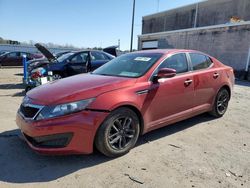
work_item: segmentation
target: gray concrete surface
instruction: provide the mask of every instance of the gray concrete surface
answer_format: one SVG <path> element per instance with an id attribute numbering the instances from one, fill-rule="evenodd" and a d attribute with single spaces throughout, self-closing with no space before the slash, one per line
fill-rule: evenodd
<path id="1" fill-rule="evenodd" d="M 240 82 L 236 85 L 228 111 L 223 118 L 215 119 L 206 114 L 201 115 L 152 132 L 140 137 L 137 146 L 129 153 L 122 157 L 114 159 L 107 158 L 97 152 L 91 155 L 67 156 L 44 156 L 37 154 L 30 149 L 25 142 L 19 139 L 20 133 L 15 124 L 15 114 L 22 99 L 23 93 L 21 82 L 21 69 L 0 69 L 0 188 L 11 187 L 53 187 L 89 187 L 182 187 L 246 187 L 250 187 L 250 113 L 249 109 L 250 103 L 250 83 Z"/>
<path id="2" fill-rule="evenodd" d="M 158 45 L 157 48 L 170 48 L 193 49 L 205 52 L 217 58 L 227 65 L 232 66 L 237 73 L 237 77 L 244 79 L 247 62 L 250 61 L 248 58 L 250 54 L 250 0 L 210 0 L 198 2 L 198 9 L 197 4 L 193 4 L 186 6 L 142 17 L 142 35 L 139 36 L 138 41 L 138 50 L 142 49 L 142 43 L 148 41 L 158 41 Z M 236 16 L 245 21 L 240 25 L 230 26 L 227 24 L 232 16 Z M 196 22 L 197 29 L 192 30 L 195 24 L 196 9 L 197 11 L 197 24 Z M 203 28 L 201 27 L 213 26 L 215 27 Z M 223 27 L 219 26 L 224 23 Z"/>
<path id="3" fill-rule="evenodd" d="M 246 21 L 250 20 L 250 0 L 209 0 L 207 1 L 199 2 L 197 12 L 197 22 L 196 26 L 200 27 L 213 25 L 224 24 L 230 21 L 231 16 L 237 16 L 242 19 Z M 194 27 L 195 18 L 196 12 L 196 4 L 186 6 L 158 13 L 142 17 L 142 34 L 152 33 L 166 31 L 190 28 Z"/>

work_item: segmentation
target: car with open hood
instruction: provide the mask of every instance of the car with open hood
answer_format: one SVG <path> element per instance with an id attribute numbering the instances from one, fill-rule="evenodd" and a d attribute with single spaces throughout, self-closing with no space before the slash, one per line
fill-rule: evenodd
<path id="1" fill-rule="evenodd" d="M 16 122 L 30 147 L 39 153 L 50 154 L 88 154 L 93 152 L 94 146 L 105 155 L 112 157 L 124 155 L 135 146 L 139 136 L 155 129 L 207 112 L 218 118 L 226 114 L 234 83 L 234 74 L 232 68 L 223 64 L 213 57 L 198 51 L 189 50 L 167 49 L 165 50 L 153 50 L 128 53 L 112 60 L 91 73 L 78 75 L 54 81 L 36 88 L 27 93 L 17 113 Z"/>
<path id="2" fill-rule="evenodd" d="M 108 53 L 105 52 L 106 48 L 102 51 L 94 50 L 90 50 L 72 51 L 65 53 L 59 57 L 57 57 L 50 52 L 47 48 L 42 45 L 38 43 L 34 45 L 36 46 L 36 48 L 48 59 L 46 60 L 42 60 L 29 62 L 28 69 L 30 73 L 31 74 L 36 72 L 35 68 L 43 67 L 45 70 L 45 74 L 48 74 L 48 72 L 52 72 L 53 74 L 53 78 L 56 79 L 64 78 L 70 76 L 82 73 L 90 72 L 103 65 L 114 58 L 116 55 L 116 50 L 117 46 L 112 47 L 108 47 L 107 50 Z"/>

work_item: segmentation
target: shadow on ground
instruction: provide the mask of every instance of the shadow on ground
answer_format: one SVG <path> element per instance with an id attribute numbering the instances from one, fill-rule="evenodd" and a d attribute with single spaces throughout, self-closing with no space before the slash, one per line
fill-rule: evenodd
<path id="1" fill-rule="evenodd" d="M 243 81 L 237 80 L 236 79 L 235 84 L 242 86 L 245 86 L 250 87 L 250 82 L 248 81 Z"/>
<path id="2" fill-rule="evenodd" d="M 13 89 L 20 90 L 20 91 L 13 94 L 8 94 L 2 95 L 1 93 L 0 97 L 10 96 L 13 97 L 21 97 L 25 96 L 26 92 L 25 91 L 25 86 L 21 83 L 17 83 L 19 84 L 0 84 L 0 89 L 3 90 L 9 90 Z"/>
<path id="3" fill-rule="evenodd" d="M 19 76 L 23 76 L 23 73 L 18 73 L 16 74 L 13 75 Z"/>
<path id="4" fill-rule="evenodd" d="M 0 84 L 0 89 L 7 89 L 5 90 L 14 89 L 23 89 L 26 87 L 21 83 L 17 83 L 19 84 Z"/>
<path id="5" fill-rule="evenodd" d="M 7 131 L 0 134 L 0 164 L 1 168 L 0 173 L 0 181 L 12 183 L 22 183 L 45 182 L 56 180 L 58 178 L 63 177 L 74 172 L 88 167 L 92 167 L 99 164 L 104 163 L 112 159 L 108 158 L 97 152 L 93 154 L 89 155 L 82 155 L 60 156 L 45 156 L 37 154 L 30 149 L 25 142 L 20 139 L 20 131 L 16 129 L 16 130 Z M 136 147 L 140 147 L 141 144 L 146 144 L 150 141 L 156 140 L 162 138 L 191 127 L 200 123 L 201 122 L 209 121 L 213 119 L 208 115 L 204 114 L 194 118 L 169 126 L 153 131 L 145 135 L 140 137 L 138 143 Z"/>

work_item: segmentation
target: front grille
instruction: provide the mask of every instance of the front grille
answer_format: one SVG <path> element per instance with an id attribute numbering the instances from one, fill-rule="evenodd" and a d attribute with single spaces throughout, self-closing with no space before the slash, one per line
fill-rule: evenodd
<path id="1" fill-rule="evenodd" d="M 37 114 L 40 109 L 39 107 L 35 106 L 27 106 L 21 105 L 20 107 L 20 111 L 22 115 L 26 118 L 34 118 L 36 114 Z"/>
<path id="2" fill-rule="evenodd" d="M 36 137 L 31 137 L 25 134 L 24 135 L 29 142 L 35 147 L 40 148 L 62 148 L 67 146 L 71 140 L 73 133 L 64 133 L 60 134 L 57 134 L 44 136 Z"/>

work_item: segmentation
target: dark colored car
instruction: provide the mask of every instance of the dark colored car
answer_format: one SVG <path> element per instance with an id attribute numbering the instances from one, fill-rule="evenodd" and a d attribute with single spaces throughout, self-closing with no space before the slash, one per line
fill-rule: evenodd
<path id="1" fill-rule="evenodd" d="M 21 52 L 18 51 L 14 52 L 8 52 L 4 53 L 1 55 L 0 56 L 0 66 L 23 66 L 23 56 L 26 55 L 27 60 L 29 60 L 42 57 L 41 55 L 29 53 L 27 52 Z"/>
<path id="2" fill-rule="evenodd" d="M 58 79 L 78 74 L 92 71 L 99 67 L 103 65 L 114 58 L 114 56 L 110 54 L 103 51 L 92 50 L 74 51 L 66 53 L 57 58 L 48 50 L 43 46 L 39 44 L 36 44 L 37 49 L 48 59 L 45 61 L 40 61 L 38 64 L 36 61 L 32 61 L 30 64 L 28 69 L 30 72 L 36 68 L 41 67 L 43 67 L 46 71 L 44 72 L 48 73 L 50 70 L 53 74 L 54 79 Z M 109 52 L 110 50 L 112 48 L 109 48 Z"/>
<path id="3" fill-rule="evenodd" d="M 36 68 L 45 66 L 46 65 L 50 62 L 49 61 L 45 56 L 41 58 L 28 61 L 28 68 L 29 72 Z M 54 58 L 55 59 L 56 59 L 67 53 L 69 53 L 72 51 L 64 51 L 62 52 L 55 53 L 53 54 Z"/>
<path id="4" fill-rule="evenodd" d="M 127 153 L 136 143 L 139 135 L 164 126 L 207 112 L 216 117 L 222 117 L 227 110 L 234 83 L 234 76 L 233 69 L 223 64 L 213 57 L 197 51 L 173 49 L 169 50 L 153 50 L 137 52 L 123 55 L 116 58 L 89 74 L 82 74 L 59 80 L 40 86 L 28 92 L 18 111 L 16 121 L 30 147 L 41 153 L 50 154 L 64 154 L 83 153 L 88 154 L 93 152 L 93 145 L 106 156 L 115 157 Z"/>
<path id="5" fill-rule="evenodd" d="M 6 51 L 0 51 L 0 56 L 8 52 Z"/>

